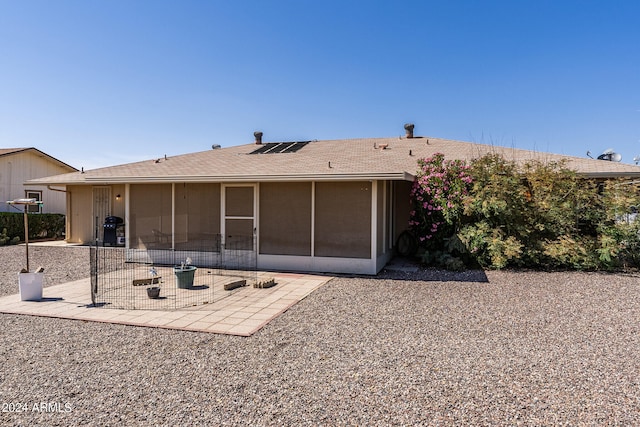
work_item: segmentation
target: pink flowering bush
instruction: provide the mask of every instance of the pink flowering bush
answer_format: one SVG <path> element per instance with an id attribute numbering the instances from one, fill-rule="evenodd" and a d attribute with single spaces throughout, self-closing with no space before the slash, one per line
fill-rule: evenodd
<path id="1" fill-rule="evenodd" d="M 469 194 L 469 189 L 473 180 L 468 172 L 469 168 L 463 160 L 445 160 L 444 155 L 436 152 L 432 157 L 418 160 L 419 169 L 411 191 L 411 198 L 414 204 L 413 209 L 410 213 L 410 226 L 422 247 L 429 249 L 440 249 L 443 245 L 444 240 L 454 235 L 459 226 L 459 221 L 464 209 L 464 200 Z"/>

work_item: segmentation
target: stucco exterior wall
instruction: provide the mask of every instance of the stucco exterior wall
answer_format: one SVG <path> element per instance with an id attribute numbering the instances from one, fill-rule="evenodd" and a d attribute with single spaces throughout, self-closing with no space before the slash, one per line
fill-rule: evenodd
<path id="1" fill-rule="evenodd" d="M 101 186 L 82 185 L 74 186 L 67 186 L 66 193 L 61 193 L 67 196 L 67 202 L 66 241 L 70 243 L 79 243 L 83 244 L 95 242 L 96 239 L 101 240 L 103 236 L 103 224 L 106 216 L 117 216 L 124 219 L 125 215 L 125 184 L 117 184 L 119 185 Z M 108 199 L 102 202 L 104 206 L 98 214 L 95 201 L 96 189 L 109 190 L 100 192 L 108 195 Z"/>
<path id="2" fill-rule="evenodd" d="M 66 241 L 70 243 L 90 243 L 93 239 L 93 230 L 92 226 L 93 222 L 92 213 L 92 186 L 81 185 L 83 186 L 67 186 L 67 198 L 68 204 L 67 222 Z"/>
<path id="3" fill-rule="evenodd" d="M 119 217 L 125 219 L 125 185 L 123 184 L 111 185 L 111 192 L 110 215 Z M 103 219 L 100 220 L 103 221 Z"/>

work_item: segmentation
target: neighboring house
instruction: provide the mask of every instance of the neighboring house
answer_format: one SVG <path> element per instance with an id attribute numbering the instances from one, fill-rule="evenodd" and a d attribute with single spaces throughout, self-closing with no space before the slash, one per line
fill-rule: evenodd
<path id="1" fill-rule="evenodd" d="M 258 131 L 254 143 L 56 176 L 29 181 L 66 187 L 68 219 L 67 242 L 83 243 L 101 239 L 104 218 L 113 215 L 124 218 L 125 240 L 127 248 L 148 250 L 160 249 L 183 250 L 203 247 L 213 252 L 240 236 L 254 236 L 256 240 L 257 268 L 264 269 L 375 274 L 392 258 L 395 241 L 407 227 L 411 203 L 409 195 L 419 159 L 441 152 L 448 159 L 470 160 L 490 152 L 499 153 L 511 160 L 566 160 L 568 166 L 589 177 L 640 177 L 640 167 L 607 161 L 578 158 L 427 137 L 413 137 L 413 126 L 408 126 L 406 136 L 389 138 L 263 143 Z"/>
<path id="2" fill-rule="evenodd" d="M 15 208 L 4 202 L 22 198 L 31 198 L 44 202 L 41 206 L 28 206 L 29 212 L 40 213 L 66 213 L 66 196 L 64 192 L 51 189 L 45 184 L 25 184 L 27 180 L 73 172 L 78 170 L 54 158 L 35 148 L 0 148 L 0 212 L 16 212 Z"/>

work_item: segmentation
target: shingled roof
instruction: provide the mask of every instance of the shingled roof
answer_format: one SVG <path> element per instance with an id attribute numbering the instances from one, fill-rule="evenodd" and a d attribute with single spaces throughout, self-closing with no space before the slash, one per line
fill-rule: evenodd
<path id="1" fill-rule="evenodd" d="M 417 168 L 417 160 L 438 153 L 443 153 L 446 159 L 460 159 L 469 161 L 489 153 L 499 154 L 510 160 L 521 163 L 532 160 L 549 161 L 566 160 L 566 166 L 586 177 L 598 178 L 613 177 L 640 178 L 640 167 L 634 165 L 474 143 L 427 137 L 395 137 L 313 141 L 298 144 L 286 143 L 247 144 L 102 168 L 31 180 L 30 183 L 67 184 L 148 183 L 157 182 L 254 182 L 261 181 L 350 180 L 373 179 L 412 180 Z"/>

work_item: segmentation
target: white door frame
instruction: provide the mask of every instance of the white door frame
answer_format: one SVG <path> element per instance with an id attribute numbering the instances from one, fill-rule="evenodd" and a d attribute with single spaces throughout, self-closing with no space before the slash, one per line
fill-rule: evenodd
<path id="1" fill-rule="evenodd" d="M 221 242 L 224 246 L 226 237 L 226 219 L 252 219 L 253 223 L 253 232 L 255 247 L 253 248 L 257 251 L 257 231 L 258 199 L 257 195 L 258 191 L 258 185 L 255 183 L 243 184 L 245 183 L 240 183 L 236 184 L 221 184 L 221 204 L 220 202 L 221 209 L 220 215 L 221 221 Z M 252 217 L 244 216 L 226 216 L 226 189 L 230 187 L 236 188 L 243 187 L 249 187 L 253 189 L 253 212 Z"/>

